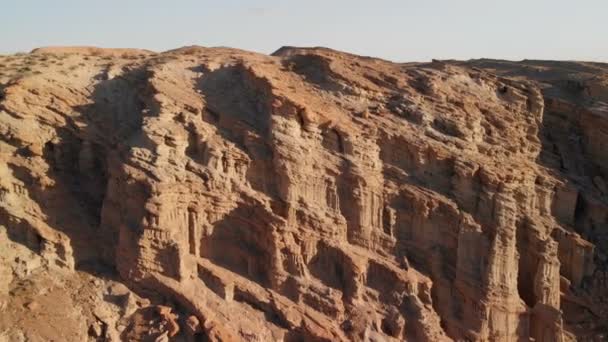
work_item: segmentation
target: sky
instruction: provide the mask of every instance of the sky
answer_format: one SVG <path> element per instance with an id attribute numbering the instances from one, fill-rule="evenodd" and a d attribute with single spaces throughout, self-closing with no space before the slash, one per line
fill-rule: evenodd
<path id="1" fill-rule="evenodd" d="M 282 46 L 322 46 L 363 55 L 379 57 L 399 62 L 445 59 L 494 58 L 513 60 L 532 59 L 586 60 L 608 62 L 608 0 L 366 0 L 306 0 L 290 1 L 268 0 L 177 0 L 167 1 L 145 0 L 0 0 L 0 53 L 24 52 L 40 46 L 61 45 L 81 45 L 107 47 L 130 47 L 162 51 L 188 45 L 227 46 L 270 54 Z"/>

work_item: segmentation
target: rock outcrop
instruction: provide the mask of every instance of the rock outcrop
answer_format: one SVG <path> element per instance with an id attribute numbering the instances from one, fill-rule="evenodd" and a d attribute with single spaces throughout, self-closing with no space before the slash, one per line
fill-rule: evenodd
<path id="1" fill-rule="evenodd" d="M 400 64 L 323 49 L 282 48 L 271 56 L 224 48 L 188 47 L 161 53 L 138 50 L 109 50 L 90 48 L 44 48 L 25 55 L 0 57 L 0 225 L 8 237 L 41 257 L 41 268 L 95 272 L 99 265 L 109 265 L 136 293 L 171 300 L 177 313 L 170 307 L 138 304 L 128 311 L 133 320 L 119 338 L 135 340 L 143 338 L 230 341 L 463 341 L 565 341 L 606 336 L 608 313 L 608 64 L 526 61 L 516 63 L 485 60 Z M 103 339 L 106 326 L 96 323 L 89 327 L 91 339 Z M 11 278 L 1 278 L 0 291 L 11 289 Z M 3 262 L 0 273 L 13 273 Z M 161 322 L 146 328 L 147 320 Z"/>

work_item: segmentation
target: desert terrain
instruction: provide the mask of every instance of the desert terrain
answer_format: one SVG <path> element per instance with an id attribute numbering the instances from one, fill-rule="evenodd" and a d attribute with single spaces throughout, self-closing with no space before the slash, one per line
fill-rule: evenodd
<path id="1" fill-rule="evenodd" d="M 436 60 L 429 63 L 398 63 L 321 48 L 282 47 L 270 56 L 236 49 L 190 46 L 160 53 L 145 50 L 80 47 L 47 47 L 24 54 L 0 55 L 0 341 L 604 341 L 608 339 L 608 64 L 564 61 Z"/>

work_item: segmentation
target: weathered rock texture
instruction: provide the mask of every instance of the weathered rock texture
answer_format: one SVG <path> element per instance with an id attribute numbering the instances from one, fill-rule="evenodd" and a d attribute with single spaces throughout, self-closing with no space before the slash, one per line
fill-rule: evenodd
<path id="1" fill-rule="evenodd" d="M 0 222 L 10 237 L 43 257 L 45 267 L 82 270 L 95 274 L 96 265 L 111 265 L 129 287 L 171 298 L 187 319 L 179 319 L 166 307 L 144 309 L 133 315 L 160 314 L 161 328 L 125 331 L 121 338 L 142 338 L 142 331 L 155 330 L 160 340 L 184 336 L 221 341 L 397 341 L 469 340 L 474 341 L 566 341 L 604 336 L 608 312 L 608 66 L 596 63 L 471 61 L 400 64 L 323 49 L 280 48 L 272 57 L 233 49 L 188 47 L 159 54 L 136 50 L 49 48 L 0 59 Z M 92 336 L 98 339 L 101 329 L 92 325 Z M 0 291 L 11 286 L 0 280 Z"/>

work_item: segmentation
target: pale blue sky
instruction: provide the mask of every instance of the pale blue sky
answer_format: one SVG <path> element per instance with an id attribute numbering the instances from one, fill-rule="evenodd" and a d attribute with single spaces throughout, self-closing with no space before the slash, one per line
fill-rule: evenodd
<path id="1" fill-rule="evenodd" d="M 484 57 L 510 59 L 566 59 L 608 61 L 608 0 L 399 0 L 324 0 L 277 1 L 273 0 L 239 1 L 180 0 L 166 1 L 144 0 L 107 0 L 99 1 L 77 0 L 0 0 L 0 53 L 28 51 L 35 47 L 51 45 L 90 45 L 106 47 L 137 47 L 160 51 L 186 45 L 227 46 L 268 53 L 284 45 L 305 46 L 321 46 L 400 61 L 458 58 L 463 59 Z"/>

